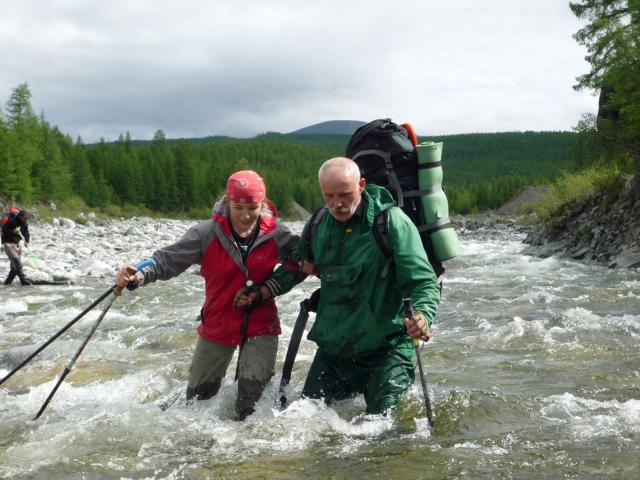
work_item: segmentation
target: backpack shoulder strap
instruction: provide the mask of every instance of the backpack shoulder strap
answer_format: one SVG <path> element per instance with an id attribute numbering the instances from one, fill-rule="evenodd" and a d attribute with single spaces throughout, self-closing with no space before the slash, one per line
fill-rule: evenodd
<path id="1" fill-rule="evenodd" d="M 316 209 L 312 214 L 309 220 L 309 227 L 305 233 L 304 240 L 308 247 L 308 251 L 311 255 L 311 246 L 319 225 L 322 219 L 328 210 L 328 208 L 326 205 Z"/>
<path id="2" fill-rule="evenodd" d="M 373 232 L 376 242 L 386 258 L 382 273 L 379 278 L 384 279 L 388 276 L 390 267 L 393 262 L 393 251 L 389 241 L 388 227 L 389 221 L 389 208 L 377 214 L 374 218 L 374 227 Z M 428 260 L 431 265 L 438 280 L 440 291 L 442 288 L 442 277 L 445 271 L 442 263 L 437 261 L 433 252 L 433 247 L 429 238 L 427 235 L 428 242 L 425 246 L 425 250 L 427 254 Z M 399 207 L 390 207 L 394 209 Z"/>
<path id="3" fill-rule="evenodd" d="M 328 209 L 326 205 L 315 210 L 310 219 L 310 228 L 309 230 L 311 239 L 314 237 L 318 227 Z"/>
<path id="4" fill-rule="evenodd" d="M 393 252 L 389 240 L 388 232 L 389 212 L 389 208 L 377 214 L 374 218 L 373 232 L 374 238 L 386 259 L 385 264 L 379 278 L 384 279 L 388 276 L 391 265 L 393 262 Z M 310 252 L 313 239 L 317 231 L 318 226 L 328 209 L 325 205 L 315 210 L 310 218 L 308 228 L 304 239 L 308 246 Z"/>
<path id="5" fill-rule="evenodd" d="M 377 214 L 374 218 L 373 234 L 376 242 L 386 258 L 385 264 L 379 278 L 384 279 L 388 276 L 391 265 L 393 261 L 393 252 L 389 240 L 388 231 L 389 213 L 389 209 L 385 209 L 385 210 Z"/>

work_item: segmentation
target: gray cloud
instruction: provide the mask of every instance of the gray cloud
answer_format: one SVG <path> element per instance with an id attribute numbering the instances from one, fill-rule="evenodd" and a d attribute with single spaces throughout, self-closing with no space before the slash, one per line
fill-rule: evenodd
<path id="1" fill-rule="evenodd" d="M 589 93 L 572 91 L 576 76 L 587 71 L 583 49 L 570 37 L 580 26 L 563 1 L 452 0 L 448 2 L 412 0 L 394 3 L 380 0 L 303 2 L 293 0 L 217 1 L 184 0 L 167 4 L 145 0 L 101 2 L 24 0 L 4 6 L 0 22 L 0 98 L 7 100 L 12 88 L 26 80 L 31 86 L 34 107 L 66 133 L 92 141 L 102 137 L 113 139 L 128 130 L 134 138 L 150 138 L 158 127 L 171 137 L 222 134 L 247 137 L 265 131 L 288 131 L 329 119 L 369 119 L 384 116 L 413 123 L 421 134 L 517 130 L 565 130 L 576 124 L 582 112 L 594 112 L 597 102 Z"/>

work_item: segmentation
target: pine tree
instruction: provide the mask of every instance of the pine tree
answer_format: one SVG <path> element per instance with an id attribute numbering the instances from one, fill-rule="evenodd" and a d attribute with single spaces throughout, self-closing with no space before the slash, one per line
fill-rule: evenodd
<path id="1" fill-rule="evenodd" d="M 40 154 L 34 145 L 23 142 L 16 130 L 12 130 L 6 138 L 6 168 L 3 173 L 4 181 L 4 187 L 3 192 L 9 199 L 24 202 L 28 202 L 32 200 L 33 189 L 31 181 L 31 175 L 30 168 L 32 164 L 40 158 Z"/>
<path id="2" fill-rule="evenodd" d="M 25 82 L 14 88 L 6 107 L 7 117 L 7 122 L 10 128 L 17 128 L 20 123 L 28 122 L 32 122 L 36 120 L 31 103 L 31 99 L 32 95 L 28 83 Z"/>
<path id="3" fill-rule="evenodd" d="M 44 167 L 40 177 L 40 198 L 44 200 L 65 200 L 71 196 L 73 192 L 72 185 L 72 176 L 67 162 L 62 153 L 59 142 L 60 138 L 56 138 L 57 130 L 46 129 L 45 140 L 43 154 L 42 158 Z"/>
<path id="4" fill-rule="evenodd" d="M 570 8 L 577 17 L 586 19 L 589 23 L 575 34 L 574 38 L 588 49 L 588 54 L 585 58 L 591 65 L 591 70 L 578 78 L 576 89 L 592 89 L 600 91 L 600 96 L 598 117 L 595 127 L 601 137 L 614 145 L 627 151 L 634 159 L 638 192 L 640 195 L 640 2 L 636 0 L 581 0 L 570 4 Z"/>
<path id="5" fill-rule="evenodd" d="M 186 210 L 197 205 L 197 201 L 195 185 L 194 170 L 190 149 L 188 144 L 185 140 L 181 140 L 176 143 L 175 150 L 176 172 L 176 180 L 178 204 L 182 210 Z"/>
<path id="6" fill-rule="evenodd" d="M 93 206 L 97 204 L 97 191 L 93 173 L 91 170 L 91 166 L 87 158 L 86 148 L 81 138 L 79 136 L 70 154 L 70 163 L 73 174 L 72 178 L 73 186 L 73 190 L 84 200 L 87 205 Z"/>
<path id="7" fill-rule="evenodd" d="M 5 196 L 6 180 L 6 173 L 8 166 L 8 142 L 9 130 L 0 111 L 0 197 Z"/>
<path id="8" fill-rule="evenodd" d="M 6 122 L 9 132 L 5 155 L 6 167 L 4 185 L 5 193 L 11 198 L 25 202 L 31 201 L 34 191 L 34 185 L 38 186 L 38 178 L 32 178 L 32 167 L 42 161 L 42 156 L 40 148 L 41 142 L 41 131 L 38 119 L 35 115 L 31 103 L 31 93 L 27 83 L 23 83 L 14 88 L 6 107 Z"/>

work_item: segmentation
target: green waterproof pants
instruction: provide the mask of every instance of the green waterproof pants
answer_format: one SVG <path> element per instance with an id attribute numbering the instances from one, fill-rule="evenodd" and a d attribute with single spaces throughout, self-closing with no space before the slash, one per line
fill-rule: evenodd
<path id="1" fill-rule="evenodd" d="M 367 356 L 353 359 L 345 359 L 326 354 L 321 350 L 317 351 L 309 371 L 303 390 L 302 395 L 309 398 L 324 399 L 327 403 L 353 396 L 359 393 L 363 393 L 367 406 L 366 414 L 380 414 L 396 406 L 402 396 L 414 382 L 413 348 L 404 346 L 374 353 Z"/>

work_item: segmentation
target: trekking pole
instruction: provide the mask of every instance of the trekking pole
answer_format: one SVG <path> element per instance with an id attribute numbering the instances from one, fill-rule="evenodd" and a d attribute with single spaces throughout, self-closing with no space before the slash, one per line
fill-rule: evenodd
<path id="1" fill-rule="evenodd" d="M 429 395 L 427 381 L 419 348 L 419 338 L 412 338 L 415 350 L 420 376 L 427 414 L 428 422 L 430 427 L 434 427 L 434 416 L 430 398 Z M 405 312 L 405 317 L 411 317 L 416 314 L 411 298 L 403 299 Z"/>
<path id="2" fill-rule="evenodd" d="M 316 289 L 308 299 L 303 300 L 300 304 L 300 310 L 293 329 L 287 350 L 283 367 L 283 371 L 279 389 L 279 395 L 280 409 L 284 408 L 287 402 L 287 398 L 285 392 L 285 387 L 289 384 L 294 363 L 310 312 L 316 312 L 320 293 L 320 289 Z"/>
<path id="3" fill-rule="evenodd" d="M 27 357 L 21 364 L 16 367 L 0 380 L 0 385 L 1 385 L 19 370 L 32 360 L 37 355 L 85 315 L 112 293 L 115 287 L 115 284 L 84 310 L 68 323 L 48 340 Z"/>
<path id="4" fill-rule="evenodd" d="M 0 380 L 0 385 L 1 385 L 29 362 L 43 350 L 90 311 L 111 294 L 117 285 L 113 285 L 90 305 L 67 324 L 31 354 L 21 363 Z M 136 271 L 149 265 L 155 264 L 154 259 L 148 259 L 135 266 Z"/>
<path id="5" fill-rule="evenodd" d="M 247 334 L 248 318 L 250 313 L 252 309 L 252 304 L 248 304 L 244 309 L 241 331 L 241 341 L 238 354 L 238 358 L 236 367 L 235 380 L 233 381 L 237 381 L 239 377 L 240 359 L 241 354 L 244 346 L 247 340 Z M 245 287 L 247 291 L 247 295 L 252 293 L 256 291 L 257 287 L 252 280 L 246 280 Z"/>
<path id="6" fill-rule="evenodd" d="M 62 373 L 56 384 L 33 420 L 37 420 L 42 414 L 55 394 L 61 384 L 71 370 L 90 339 L 93 335 L 113 303 L 116 297 L 115 296 L 109 301 L 96 321 L 85 339 Z"/>
<path id="7" fill-rule="evenodd" d="M 283 409 L 287 402 L 287 398 L 285 392 L 285 387 L 289 384 L 294 363 L 300 343 L 309 315 L 309 299 L 304 299 L 300 304 L 299 314 L 294 325 L 287 351 L 283 367 L 283 371 L 279 389 L 279 393 L 280 409 Z"/>
<path id="8" fill-rule="evenodd" d="M 42 269 L 39 263 L 37 256 L 33 253 L 31 249 L 27 249 L 27 250 L 35 265 L 38 270 L 42 271 Z"/>

